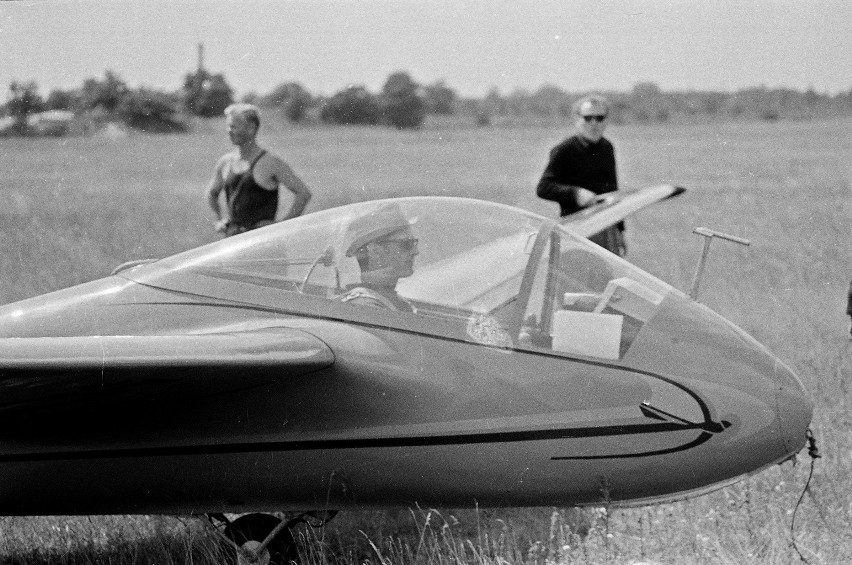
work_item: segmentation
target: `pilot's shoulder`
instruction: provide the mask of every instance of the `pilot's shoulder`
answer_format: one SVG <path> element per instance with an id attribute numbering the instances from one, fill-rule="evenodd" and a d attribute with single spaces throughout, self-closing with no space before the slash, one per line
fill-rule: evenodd
<path id="1" fill-rule="evenodd" d="M 337 298 L 341 302 L 359 305 L 381 308 L 385 308 L 396 309 L 391 301 L 377 292 L 365 287 L 356 287 L 351 289 Z"/>

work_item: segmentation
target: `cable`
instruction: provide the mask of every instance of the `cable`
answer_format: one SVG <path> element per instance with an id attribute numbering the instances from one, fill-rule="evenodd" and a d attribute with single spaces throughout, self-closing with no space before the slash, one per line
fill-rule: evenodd
<path id="1" fill-rule="evenodd" d="M 810 492 L 809 487 L 813 475 L 815 464 L 817 459 L 822 457 L 819 453 L 816 443 L 816 439 L 810 427 L 806 432 L 806 436 L 808 444 L 808 454 L 811 458 L 811 463 L 808 477 L 806 483 L 793 511 L 791 522 L 791 542 L 793 547 L 799 556 L 802 562 L 808 564 L 810 563 L 798 548 L 795 537 L 795 523 L 796 515 L 806 493 Z M 820 515 L 825 522 L 825 520 L 820 511 Z"/>

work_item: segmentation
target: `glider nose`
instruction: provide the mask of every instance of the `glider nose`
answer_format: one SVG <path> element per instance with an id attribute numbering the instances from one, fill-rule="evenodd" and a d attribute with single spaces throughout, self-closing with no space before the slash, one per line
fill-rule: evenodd
<path id="1" fill-rule="evenodd" d="M 789 368 L 776 358 L 774 372 L 775 378 L 778 388 L 776 392 L 780 428 L 786 451 L 791 455 L 797 453 L 804 447 L 806 440 L 806 433 L 811 421 L 813 410 L 813 403 L 799 379 Z"/>

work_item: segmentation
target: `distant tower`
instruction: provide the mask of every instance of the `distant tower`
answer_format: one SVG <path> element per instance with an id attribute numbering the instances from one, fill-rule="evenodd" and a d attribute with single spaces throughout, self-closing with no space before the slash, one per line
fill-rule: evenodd
<path id="1" fill-rule="evenodd" d="M 198 53 L 198 73 L 201 74 L 204 69 L 204 47 L 203 43 L 198 43 L 197 47 Z"/>

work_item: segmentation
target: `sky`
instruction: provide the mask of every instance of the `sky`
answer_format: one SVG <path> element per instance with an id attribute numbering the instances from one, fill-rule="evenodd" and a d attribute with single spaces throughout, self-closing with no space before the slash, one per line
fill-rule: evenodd
<path id="1" fill-rule="evenodd" d="M 735 90 L 754 86 L 781 87 L 835 94 L 852 90 L 852 2 L 821 0 L 594 0 L 149 0 L 126 2 L 100 0 L 0 0 L 0 91 L 14 80 L 35 81 L 43 95 L 56 88 L 77 88 L 88 78 L 102 78 L 107 69 L 116 73 L 130 86 L 177 90 L 186 74 L 198 68 L 198 43 L 204 44 L 205 69 L 222 74 L 239 95 L 251 92 L 266 94 L 280 83 L 299 81 L 310 93 L 330 95 L 352 84 L 378 92 L 391 72 L 406 71 L 421 85 L 442 81 L 462 96 L 482 96 L 495 87 L 505 95 L 518 88 L 532 91 L 548 83 L 572 92 L 628 90 L 638 82 L 654 82 L 664 90 Z"/>

